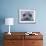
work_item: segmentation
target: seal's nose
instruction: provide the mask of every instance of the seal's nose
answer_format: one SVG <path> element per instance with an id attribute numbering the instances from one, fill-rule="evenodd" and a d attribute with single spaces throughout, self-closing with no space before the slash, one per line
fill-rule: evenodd
<path id="1" fill-rule="evenodd" d="M 29 18 L 26 18 L 26 20 L 29 20 Z"/>

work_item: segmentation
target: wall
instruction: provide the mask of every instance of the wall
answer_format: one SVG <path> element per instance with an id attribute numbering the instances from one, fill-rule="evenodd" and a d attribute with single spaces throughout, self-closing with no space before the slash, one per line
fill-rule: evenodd
<path id="1" fill-rule="evenodd" d="M 32 31 L 36 31 L 45 32 L 46 30 L 45 26 L 46 28 L 46 21 L 45 23 L 46 17 L 46 1 L 44 0 L 1 0 L 1 15 L 0 16 L 5 17 L 13 17 L 15 19 L 15 23 L 14 26 L 11 27 L 11 31 L 15 32 L 13 31 L 19 31 L 24 32 L 22 31 L 27 31 L 31 32 Z M 36 24 L 19 24 L 18 21 L 19 11 L 18 13 L 19 9 L 26 9 L 26 8 L 30 9 L 34 9 L 35 7 L 36 11 Z M 1 28 L 2 32 L 8 31 L 8 27 L 5 25 L 0 26 L 3 28 Z"/>

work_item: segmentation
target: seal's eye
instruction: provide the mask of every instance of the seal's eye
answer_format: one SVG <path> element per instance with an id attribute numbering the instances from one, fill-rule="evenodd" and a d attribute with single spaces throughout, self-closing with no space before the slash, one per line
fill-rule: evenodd
<path id="1" fill-rule="evenodd" d="M 30 17 L 32 17 L 32 14 L 29 14 Z"/>
<path id="2" fill-rule="evenodd" d="M 23 17 L 27 15 L 23 14 Z"/>

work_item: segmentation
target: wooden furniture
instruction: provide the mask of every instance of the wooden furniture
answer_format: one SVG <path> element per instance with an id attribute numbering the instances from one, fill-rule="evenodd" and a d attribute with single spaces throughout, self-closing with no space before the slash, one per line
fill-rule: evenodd
<path id="1" fill-rule="evenodd" d="M 34 32 L 32 33 L 37 33 L 39 35 L 25 35 L 26 32 L 11 32 L 11 35 L 8 35 L 6 31 L 4 34 L 4 46 L 43 46 L 43 35 L 39 32 Z"/>

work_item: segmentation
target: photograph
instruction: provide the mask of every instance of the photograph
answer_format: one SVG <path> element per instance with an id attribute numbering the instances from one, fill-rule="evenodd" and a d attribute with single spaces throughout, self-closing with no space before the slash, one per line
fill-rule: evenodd
<path id="1" fill-rule="evenodd" d="M 19 11 L 19 23 L 35 23 L 35 18 L 36 14 L 35 16 L 35 10 L 29 10 L 25 9 L 27 10 L 21 9 Z"/>

